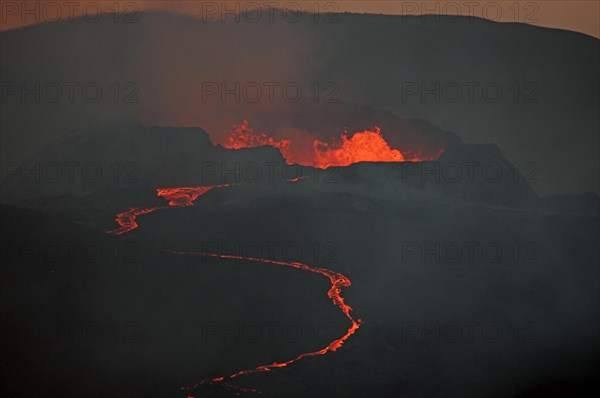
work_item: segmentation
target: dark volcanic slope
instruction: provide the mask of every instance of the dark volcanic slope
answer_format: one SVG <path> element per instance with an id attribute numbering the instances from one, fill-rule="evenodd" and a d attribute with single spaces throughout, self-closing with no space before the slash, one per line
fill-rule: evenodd
<path id="1" fill-rule="evenodd" d="M 218 97 L 202 100 L 202 82 L 224 82 L 231 87 L 237 82 L 297 82 L 305 89 L 303 99 L 312 98 L 311 85 L 316 81 L 321 83 L 334 82 L 339 89 L 334 97 L 347 102 L 360 103 L 408 118 L 418 117 L 459 135 L 467 142 L 496 143 L 511 162 L 537 162 L 540 170 L 537 192 L 543 194 L 597 191 L 598 181 L 598 40 L 580 34 L 516 24 L 499 24 L 477 19 L 459 19 L 454 23 L 427 18 L 340 14 L 336 23 L 314 24 L 309 17 L 294 25 L 278 19 L 273 23 L 208 24 L 189 18 L 151 12 L 141 16 L 137 24 L 114 24 L 109 17 L 93 24 L 78 21 L 35 26 L 3 33 L 0 38 L 4 55 L 0 63 L 3 81 L 21 84 L 79 82 L 73 103 L 67 100 L 67 89 L 56 104 L 29 96 L 23 105 L 18 95 L 9 95 L 2 105 L 2 158 L 8 160 L 21 160 L 64 133 L 120 113 L 139 115 L 148 124 L 179 126 L 202 126 L 217 136 L 233 123 L 270 109 L 271 105 L 265 101 L 253 105 L 243 101 L 226 100 L 224 105 Z M 471 102 L 466 93 L 457 101 L 421 99 L 419 95 L 406 97 L 402 91 L 405 83 L 435 87 L 436 83 L 462 85 L 469 82 L 485 85 L 493 83 L 501 87 L 503 96 L 496 102 L 486 101 L 479 89 Z M 80 87 L 91 82 L 98 83 L 103 90 L 102 98 L 94 104 L 84 101 Z M 120 94 L 115 101 L 113 85 L 120 82 Z M 536 99 L 533 103 L 522 103 L 524 97 Z M 325 91 L 320 99 L 320 104 L 332 91 Z M 523 94 L 515 101 L 516 90 Z"/>
<path id="2" fill-rule="evenodd" d="M 265 396 L 307 396 L 317 391 L 326 396 L 398 396 L 398 391 L 413 397 L 499 397 L 542 393 L 549 396 L 569 390 L 576 393 L 598 387 L 592 376 L 598 369 L 597 265 L 598 216 L 557 214 L 538 210 L 488 206 L 478 203 L 442 201 L 399 192 L 361 189 L 376 180 L 373 174 L 390 176 L 394 172 L 363 163 L 342 171 L 338 184 L 303 181 L 293 184 L 230 187 L 211 191 L 198 199 L 193 207 L 166 210 L 145 216 L 139 229 L 130 234 L 137 239 L 148 240 L 185 250 L 216 250 L 270 258 L 265 244 L 278 243 L 275 256 L 280 260 L 281 248 L 292 243 L 296 249 L 286 253 L 288 260 L 320 263 L 349 277 L 353 285 L 344 291 L 344 296 L 365 323 L 340 351 L 320 358 L 307 359 L 284 369 L 239 378 L 234 381 L 260 389 Z M 325 256 L 315 257 L 314 243 L 328 244 Z M 552 392 L 539 384 L 541 380 L 561 387 Z M 252 271 L 242 262 L 237 269 Z M 482 247 L 495 247 L 489 252 Z"/>
<path id="3" fill-rule="evenodd" d="M 201 163 L 207 160 L 230 163 L 282 161 L 273 147 L 233 151 L 211 145 L 203 130 L 155 127 L 119 120 L 75 132 L 38 153 L 45 161 L 68 161 L 135 159 L 139 164 L 139 186 L 29 184 L 21 188 L 35 199 L 23 204 L 62 211 L 55 217 L 12 207 L 2 208 L 3 282 L 3 313 L 10 322 L 9 341 L 16 341 L 6 357 L 14 363 L 7 387 L 13 394 L 31 391 L 22 376 L 30 368 L 44 390 L 76 397 L 92 392 L 99 396 L 179 397 L 178 386 L 298 355 L 324 346 L 347 324 L 326 297 L 327 282 L 308 274 L 262 264 L 168 256 L 160 248 L 236 250 L 250 246 L 264 250 L 269 242 L 303 248 L 298 260 L 342 272 L 353 282 L 343 295 L 366 323 L 338 353 L 309 359 L 288 368 L 239 380 L 240 385 L 262 390 L 265 397 L 304 396 L 318 391 L 328 396 L 397 396 L 398 390 L 417 397 L 509 396 L 538 389 L 538 380 L 555 380 L 560 369 L 563 384 L 570 390 L 591 384 L 591 374 L 597 370 L 597 304 L 598 216 L 542 207 L 532 188 L 519 174 L 517 179 L 495 145 L 469 145 L 453 139 L 439 162 L 411 163 L 363 163 L 327 170 L 302 169 L 312 178 L 293 183 L 277 180 L 217 189 L 201 196 L 194 207 L 167 209 L 141 217 L 140 228 L 125 236 L 133 245 L 120 250 L 134 261 L 115 260 L 114 250 L 128 243 L 105 235 L 117 207 L 165 205 L 155 194 L 155 184 L 172 181 L 202 186 Z M 465 162 L 495 163 L 503 169 L 503 177 L 495 182 L 474 179 L 423 181 L 422 169 Z M 277 340 L 232 340 L 218 328 L 235 329 L 237 324 L 292 324 L 304 331 L 300 341 L 291 341 L 279 332 Z M 64 248 L 74 242 L 100 249 L 108 255 L 95 262 L 71 255 L 52 262 L 41 259 L 22 243 L 49 243 Z M 116 343 L 100 342 L 89 335 L 78 337 L 82 327 L 122 328 Z M 479 248 L 491 245 L 502 250 L 501 258 L 491 261 Z M 418 245 L 449 247 L 453 250 L 421 253 Z M 64 221 L 63 216 L 97 227 L 95 231 Z M 462 334 L 457 341 L 450 334 L 449 323 Z M 478 248 L 472 256 L 465 245 L 475 242 Z M 487 336 L 500 328 L 503 334 L 498 339 Z M 470 340 L 467 327 L 475 327 L 475 336 Z M 259 256 L 280 258 L 263 252 Z"/>
<path id="4" fill-rule="evenodd" d="M 10 396 L 30 397 L 42 395 L 54 397 L 182 397 L 181 386 L 197 382 L 202 378 L 293 356 L 326 345 L 333 331 L 317 338 L 307 333 L 291 341 L 282 334 L 282 325 L 307 325 L 340 322 L 340 331 L 345 318 L 331 306 L 326 294 L 327 284 L 310 274 L 243 263 L 178 257 L 162 253 L 160 241 L 120 239 L 65 221 L 59 216 L 2 205 L 0 209 L 1 302 L 3 355 L 2 392 Z M 220 335 L 221 324 L 233 329 L 240 324 L 273 324 L 277 335 L 249 344 L 241 337 Z"/>

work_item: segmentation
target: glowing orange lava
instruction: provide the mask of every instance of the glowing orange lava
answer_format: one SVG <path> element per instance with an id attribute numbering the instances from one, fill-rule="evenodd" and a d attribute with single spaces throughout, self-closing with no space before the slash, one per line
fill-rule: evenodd
<path id="1" fill-rule="evenodd" d="M 369 131 L 357 132 L 350 138 L 345 134 L 341 136 L 342 142 L 341 147 L 333 147 L 326 143 L 316 140 L 314 142 L 315 157 L 314 166 L 320 168 L 325 168 L 333 166 L 347 166 L 356 163 L 365 161 L 376 162 L 404 162 L 404 157 L 400 151 L 391 148 L 380 132 L 379 128 L 375 128 L 375 131 Z"/>
<path id="2" fill-rule="evenodd" d="M 265 133 L 255 133 L 253 129 L 249 127 L 249 121 L 245 120 L 239 125 L 234 125 L 232 130 L 226 140 L 223 146 L 230 149 L 238 149 L 265 146 L 272 146 L 279 149 L 286 160 L 288 158 L 291 145 L 291 140 L 285 139 L 277 139 L 270 136 Z"/>
<path id="3" fill-rule="evenodd" d="M 164 205 L 163 207 L 141 208 L 132 208 L 124 212 L 117 214 L 115 221 L 119 224 L 120 228 L 113 230 L 107 232 L 115 235 L 121 235 L 127 232 L 131 231 L 135 229 L 139 226 L 136 220 L 139 215 L 141 215 L 153 212 L 157 210 L 165 208 Z"/>
<path id="4" fill-rule="evenodd" d="M 265 146 L 271 146 L 279 149 L 287 164 L 299 164 L 305 166 L 310 166 L 323 169 L 334 166 L 346 166 L 360 162 L 400 162 L 409 161 L 416 162 L 426 160 L 436 160 L 444 152 L 441 149 L 436 155 L 428 158 L 407 150 L 406 155 L 397 149 L 392 148 L 383 136 L 379 128 L 375 127 L 371 130 L 366 130 L 352 133 L 344 132 L 338 140 L 334 140 L 328 143 L 317 139 L 310 139 L 313 148 L 298 149 L 303 146 L 290 139 L 276 138 L 264 132 L 255 132 L 249 125 L 248 121 L 244 120 L 241 125 L 235 125 L 222 145 L 229 149 L 238 149 Z"/>
<path id="5" fill-rule="evenodd" d="M 197 187 L 163 188 L 156 189 L 158 197 L 165 198 L 168 202 L 168 206 L 162 206 L 147 208 L 132 208 L 124 212 L 118 214 L 115 220 L 120 226 L 118 229 L 107 232 L 116 235 L 120 235 L 138 228 L 138 224 L 136 220 L 138 216 L 171 207 L 185 207 L 192 206 L 196 199 L 212 189 L 229 185 L 225 184 L 223 185 Z"/>
<path id="6" fill-rule="evenodd" d="M 165 188 L 157 189 L 158 196 L 167 199 L 170 207 L 185 207 L 192 206 L 195 200 L 207 192 L 215 188 L 222 187 L 220 186 L 205 186 L 203 187 L 192 187 L 170 188 Z"/>
<path id="7" fill-rule="evenodd" d="M 211 253 L 169 251 L 176 255 L 210 256 L 225 259 L 233 259 L 261 263 L 286 266 L 319 274 L 328 278 L 331 286 L 326 294 L 352 323 L 345 334 L 339 338 L 334 340 L 320 350 L 303 353 L 292 359 L 276 362 L 266 365 L 261 365 L 251 369 L 241 370 L 228 376 L 224 376 L 208 379 L 189 387 L 181 387 L 185 391 L 193 390 L 203 384 L 210 384 L 219 383 L 225 387 L 239 394 L 239 392 L 257 392 L 253 389 L 247 389 L 228 384 L 225 380 L 252 373 L 272 371 L 272 369 L 285 367 L 304 358 L 313 356 L 322 355 L 338 350 L 344 343 L 360 326 L 362 322 L 360 319 L 355 320 L 351 315 L 352 308 L 346 303 L 341 295 L 342 288 L 351 286 L 350 280 L 342 274 L 325 268 L 311 266 L 298 262 L 287 262 L 268 259 Z M 228 186 L 229 185 L 218 185 L 216 186 L 169 188 L 162 188 L 157 190 L 158 196 L 168 200 L 168 206 L 156 207 L 143 209 L 133 208 L 117 216 L 116 220 L 120 226 L 118 230 L 108 232 L 119 235 L 139 227 L 135 220 L 138 215 L 147 214 L 160 209 L 193 206 L 195 200 L 212 189 Z"/>
<path id="8" fill-rule="evenodd" d="M 306 264 L 298 262 L 287 262 L 268 259 L 209 253 L 171 251 L 171 253 L 180 255 L 209 256 L 217 257 L 223 259 L 232 259 L 241 260 L 286 266 L 311 272 L 320 274 L 326 277 L 330 280 L 331 286 L 327 294 L 334 304 L 339 307 L 346 317 L 351 321 L 351 325 L 343 336 L 333 341 L 323 348 L 319 350 L 300 354 L 296 357 L 286 361 L 276 362 L 266 365 L 261 365 L 251 369 L 242 370 L 225 377 L 218 377 L 203 381 L 191 387 L 184 388 L 184 390 L 188 390 L 196 388 L 202 384 L 223 382 L 226 379 L 232 379 L 242 375 L 260 372 L 268 372 L 275 368 L 280 368 L 285 367 L 297 361 L 307 357 L 327 354 L 328 352 L 335 351 L 340 348 L 347 339 L 360 327 L 362 320 L 360 319 L 355 320 L 351 315 L 352 307 L 346 304 L 341 294 L 342 288 L 351 286 L 350 280 L 342 274 L 331 270 L 319 267 L 312 267 Z"/>

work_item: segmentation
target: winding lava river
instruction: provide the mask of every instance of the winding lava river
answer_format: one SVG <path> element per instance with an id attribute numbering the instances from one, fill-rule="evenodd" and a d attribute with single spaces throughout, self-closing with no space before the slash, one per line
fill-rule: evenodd
<path id="1" fill-rule="evenodd" d="M 342 288 L 351 286 L 350 280 L 342 274 L 325 268 L 315 267 L 299 262 L 287 262 L 261 258 L 257 258 L 211 253 L 168 251 L 174 255 L 210 256 L 223 259 L 233 259 L 273 265 L 279 265 L 307 271 L 319 274 L 329 279 L 331 286 L 327 293 L 327 295 L 349 320 L 351 324 L 344 335 L 334 340 L 320 350 L 303 353 L 292 359 L 274 362 L 270 364 L 257 366 L 257 367 L 238 371 L 229 375 L 203 380 L 192 386 L 181 387 L 182 391 L 191 391 L 204 384 L 220 384 L 229 389 L 239 392 L 257 392 L 253 389 L 241 388 L 227 383 L 226 381 L 247 374 L 270 371 L 277 368 L 281 368 L 307 357 L 324 355 L 340 348 L 349 337 L 355 333 L 362 323 L 361 319 L 354 319 L 351 314 L 352 308 L 346 303 L 341 295 Z M 167 200 L 168 205 L 148 208 L 132 208 L 117 215 L 116 221 L 120 228 L 107 232 L 116 235 L 121 235 L 138 228 L 137 217 L 142 215 L 169 208 L 176 208 L 193 206 L 196 199 L 214 189 L 226 188 L 229 184 L 222 185 L 195 187 L 165 188 L 157 189 L 158 196 Z M 192 394 L 187 398 L 194 398 Z"/>

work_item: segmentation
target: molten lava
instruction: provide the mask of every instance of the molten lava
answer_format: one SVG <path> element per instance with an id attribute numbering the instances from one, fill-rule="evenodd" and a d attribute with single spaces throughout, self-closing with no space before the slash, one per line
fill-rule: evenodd
<path id="1" fill-rule="evenodd" d="M 168 201 L 168 206 L 160 206 L 148 208 L 132 208 L 124 212 L 118 214 L 115 220 L 121 228 L 107 232 L 116 235 L 120 235 L 138 228 L 138 224 L 136 220 L 138 216 L 171 207 L 185 207 L 192 206 L 194 201 L 200 196 L 213 189 L 225 186 L 229 184 L 222 185 L 198 187 L 164 188 L 157 189 L 157 196 L 164 198 Z"/>
<path id="2" fill-rule="evenodd" d="M 182 255 L 205 256 L 211 256 L 223 259 L 233 259 L 264 263 L 269 264 L 280 265 L 303 270 L 323 275 L 329 279 L 331 286 L 327 294 L 334 304 L 339 307 L 346 317 L 351 321 L 351 325 L 343 336 L 334 340 L 325 347 L 319 350 L 300 354 L 296 357 L 286 361 L 276 362 L 266 365 L 261 365 L 251 369 L 242 370 L 225 377 L 218 377 L 203 381 L 191 387 L 184 388 L 184 390 L 192 389 L 197 387 L 201 384 L 222 382 L 227 378 L 232 379 L 242 375 L 260 372 L 267 372 L 275 368 L 280 368 L 285 367 L 297 361 L 307 357 L 327 354 L 328 352 L 335 351 L 340 348 L 347 339 L 359 328 L 362 322 L 361 318 L 356 320 L 351 316 L 352 307 L 345 303 L 341 293 L 342 288 L 351 286 L 350 280 L 342 274 L 331 270 L 319 267 L 312 267 L 306 264 L 298 262 L 287 262 L 268 259 L 208 253 L 170 251 L 174 254 Z"/>
<path id="3" fill-rule="evenodd" d="M 244 120 L 241 125 L 234 125 L 228 136 L 222 144 L 227 149 L 238 149 L 265 146 L 277 147 L 288 164 L 296 164 L 324 169 L 333 166 L 346 166 L 360 162 L 395 162 L 433 160 L 437 159 L 444 151 L 439 151 L 435 156 L 428 158 L 424 157 L 419 154 L 408 151 L 404 155 L 400 150 L 392 148 L 383 136 L 378 127 L 351 134 L 344 132 L 339 139 L 325 142 L 312 138 L 309 146 L 289 138 L 277 138 L 263 132 L 255 132 L 249 125 L 248 121 Z"/>
<path id="4" fill-rule="evenodd" d="M 138 224 L 135 219 L 140 215 L 141 215 L 153 212 L 160 209 L 165 208 L 163 205 L 162 207 L 142 208 L 132 208 L 124 212 L 117 214 L 115 221 L 119 224 L 120 228 L 113 230 L 107 232 L 115 235 L 120 235 L 138 228 Z"/>
<path id="5" fill-rule="evenodd" d="M 315 157 L 314 166 L 318 168 L 327 168 L 333 166 L 347 166 L 356 163 L 365 161 L 376 162 L 403 162 L 404 158 L 400 150 L 392 149 L 381 134 L 379 128 L 375 128 L 375 131 L 369 131 L 357 132 L 350 138 L 345 134 L 341 136 L 342 142 L 340 147 L 333 147 L 326 143 L 316 140 L 314 142 Z"/>
<path id="6" fill-rule="evenodd" d="M 260 372 L 267 372 L 273 369 L 285 367 L 299 360 L 308 357 L 327 354 L 340 348 L 349 337 L 355 333 L 362 323 L 360 319 L 355 320 L 351 315 L 352 308 L 346 303 L 341 295 L 342 288 L 351 286 L 350 280 L 342 274 L 325 268 L 311 266 L 298 262 L 287 262 L 268 259 L 211 253 L 169 251 L 176 255 L 210 256 L 225 259 L 233 259 L 275 265 L 281 265 L 320 274 L 328 278 L 331 286 L 327 294 L 332 301 L 352 323 L 345 334 L 339 338 L 334 340 L 320 350 L 303 353 L 292 359 L 259 366 L 251 369 L 241 370 L 228 376 L 217 377 L 205 380 L 190 387 L 182 387 L 182 390 L 187 391 L 197 388 L 202 384 L 213 384 L 218 383 L 235 392 L 256 392 L 256 390 L 240 388 L 225 382 L 226 379 L 232 379 L 243 375 Z M 121 228 L 108 232 L 119 235 L 137 228 L 136 217 L 143 214 L 147 214 L 161 209 L 193 206 L 195 200 L 212 189 L 228 186 L 229 185 L 219 185 L 215 186 L 170 188 L 157 189 L 158 196 L 168 200 L 168 206 L 155 207 L 143 209 L 133 208 L 117 216 L 116 220 Z"/>
<path id="7" fill-rule="evenodd" d="M 195 200 L 207 192 L 215 188 L 221 187 L 220 185 L 218 186 L 190 187 L 174 188 L 166 188 L 158 189 L 157 192 L 158 196 L 167 199 L 170 207 L 185 207 L 192 206 Z"/>
<path id="8" fill-rule="evenodd" d="M 315 139 L 301 143 L 288 138 L 277 138 L 265 133 L 256 133 L 245 119 L 242 124 L 235 126 L 222 145 L 230 149 L 239 149 L 263 146 L 271 146 L 278 149 L 288 164 L 299 164 L 323 169 L 334 166 L 346 166 L 359 162 L 393 162 L 435 160 L 443 153 L 443 148 L 433 157 L 428 158 L 421 156 L 420 151 L 408 150 L 404 153 L 397 149 L 391 147 L 377 127 L 372 130 L 367 130 L 350 134 L 346 132 L 337 140 L 326 142 Z M 307 357 L 322 355 L 338 350 L 359 328 L 362 321 L 351 316 L 352 308 L 346 303 L 341 295 L 342 288 L 351 286 L 350 280 L 340 273 L 320 267 L 314 267 L 298 262 L 288 262 L 269 259 L 210 253 L 169 251 L 175 255 L 209 256 L 224 259 L 233 259 L 275 265 L 280 265 L 319 274 L 329 279 L 330 285 L 327 295 L 334 305 L 340 309 L 346 318 L 350 320 L 350 325 L 345 334 L 319 350 L 303 353 L 291 359 L 239 371 L 226 376 L 216 377 L 204 380 L 190 387 L 181 387 L 185 391 L 190 391 L 204 384 L 219 384 L 233 391 L 237 394 L 241 392 L 256 392 L 256 390 L 242 388 L 226 383 L 226 380 L 253 373 L 270 371 L 276 368 L 281 368 Z M 117 215 L 116 220 L 120 228 L 108 233 L 120 235 L 138 228 L 136 220 L 138 216 L 162 209 L 193 206 L 198 198 L 213 189 L 225 187 L 229 185 L 217 185 L 213 186 L 166 188 L 157 189 L 158 196 L 167 200 L 169 205 L 147 208 L 133 208 Z M 297 177 L 289 182 L 297 182 L 306 177 Z"/>
<path id="9" fill-rule="evenodd" d="M 286 159 L 290 156 L 291 140 L 287 139 L 277 139 L 270 136 L 265 133 L 255 133 L 253 129 L 249 127 L 249 121 L 245 120 L 239 125 L 234 125 L 232 130 L 226 140 L 223 146 L 229 149 L 238 149 L 263 146 L 271 146 L 279 149 L 282 154 Z"/>

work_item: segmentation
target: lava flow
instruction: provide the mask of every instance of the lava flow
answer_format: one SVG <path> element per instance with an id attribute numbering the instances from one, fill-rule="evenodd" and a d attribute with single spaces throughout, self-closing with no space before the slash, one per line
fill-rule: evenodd
<path id="1" fill-rule="evenodd" d="M 343 336 L 333 341 L 323 348 L 319 350 L 311 352 L 303 353 L 292 359 L 286 361 L 274 362 L 268 365 L 263 365 L 250 369 L 242 370 L 225 377 L 219 377 L 203 381 L 191 387 L 183 388 L 187 390 L 196 388 L 201 384 L 222 382 L 227 378 L 231 379 L 243 375 L 260 372 L 267 372 L 275 368 L 280 368 L 285 367 L 301 359 L 312 356 L 323 355 L 331 351 L 335 351 L 340 348 L 347 339 L 359 328 L 362 322 L 361 318 L 356 320 L 351 316 L 352 307 L 344 302 L 344 298 L 340 295 L 343 287 L 351 286 L 350 280 L 342 274 L 331 270 L 319 267 L 312 267 L 306 264 L 298 262 L 287 262 L 268 259 L 209 253 L 171 251 L 171 253 L 180 255 L 209 256 L 217 257 L 223 259 L 231 259 L 265 263 L 268 264 L 281 265 L 320 274 L 326 277 L 330 280 L 331 286 L 327 294 L 334 304 L 339 307 L 346 317 L 351 321 L 351 325 Z"/>
<path id="2" fill-rule="evenodd" d="M 332 301 L 352 323 L 343 336 L 334 340 L 321 350 L 303 353 L 292 359 L 276 362 L 266 365 L 261 365 L 251 369 L 241 370 L 228 376 L 218 377 L 201 381 L 201 382 L 190 387 L 183 387 L 182 391 L 190 391 L 204 384 L 210 384 L 219 383 L 228 388 L 246 392 L 256 392 L 255 390 L 240 388 L 224 382 L 228 379 L 232 379 L 242 375 L 260 372 L 267 372 L 273 369 L 285 367 L 299 360 L 308 357 L 327 354 L 340 348 L 349 337 L 355 333 L 362 323 L 360 319 L 354 319 L 351 315 L 352 308 L 346 303 L 341 295 L 342 288 L 351 286 L 350 280 L 342 274 L 325 268 L 317 267 L 312 267 L 306 264 L 298 262 L 287 262 L 268 259 L 209 253 L 169 251 L 178 255 L 208 256 L 217 257 L 223 259 L 232 259 L 269 264 L 286 266 L 319 274 L 328 278 L 331 284 L 327 294 Z M 135 229 L 139 226 L 136 221 L 137 216 L 168 208 L 193 206 L 195 200 L 212 189 L 228 186 L 229 185 L 218 185 L 214 186 L 171 188 L 157 189 L 158 196 L 168 200 L 168 206 L 163 206 L 147 208 L 133 208 L 118 215 L 116 219 L 121 228 L 108 233 L 120 235 Z"/>
<path id="3" fill-rule="evenodd" d="M 118 236 L 135 229 L 139 226 L 136 220 L 138 216 L 171 207 L 185 207 L 192 206 L 194 201 L 200 196 L 213 189 L 225 186 L 228 186 L 228 183 L 223 185 L 196 187 L 164 188 L 157 189 L 157 195 L 168 200 L 168 206 L 161 206 L 146 208 L 132 208 L 124 212 L 118 214 L 115 220 L 120 226 L 118 229 L 107 232 Z"/>
<path id="4" fill-rule="evenodd" d="M 277 138 L 263 132 L 255 132 L 249 125 L 248 121 L 244 120 L 240 125 L 234 125 L 228 136 L 222 144 L 227 149 L 238 149 L 265 146 L 271 146 L 279 149 L 287 164 L 296 164 L 323 169 L 334 166 L 346 166 L 360 162 L 403 162 L 407 160 L 416 162 L 426 160 L 436 160 L 442 154 L 443 150 L 431 157 L 424 157 L 409 151 L 404 155 L 400 150 L 392 148 L 383 136 L 379 128 L 375 127 L 371 130 L 358 131 L 350 134 L 346 131 L 338 139 L 328 142 L 312 139 L 305 135 L 304 138 Z"/>
<path id="5" fill-rule="evenodd" d="M 121 235 L 127 232 L 131 231 L 135 229 L 139 226 L 136 220 L 139 215 L 147 214 L 158 210 L 166 208 L 166 206 L 159 206 L 161 207 L 143 208 L 131 208 L 124 212 L 117 214 L 115 221 L 119 224 L 119 228 L 114 230 L 108 231 L 108 233 L 116 235 Z"/>

